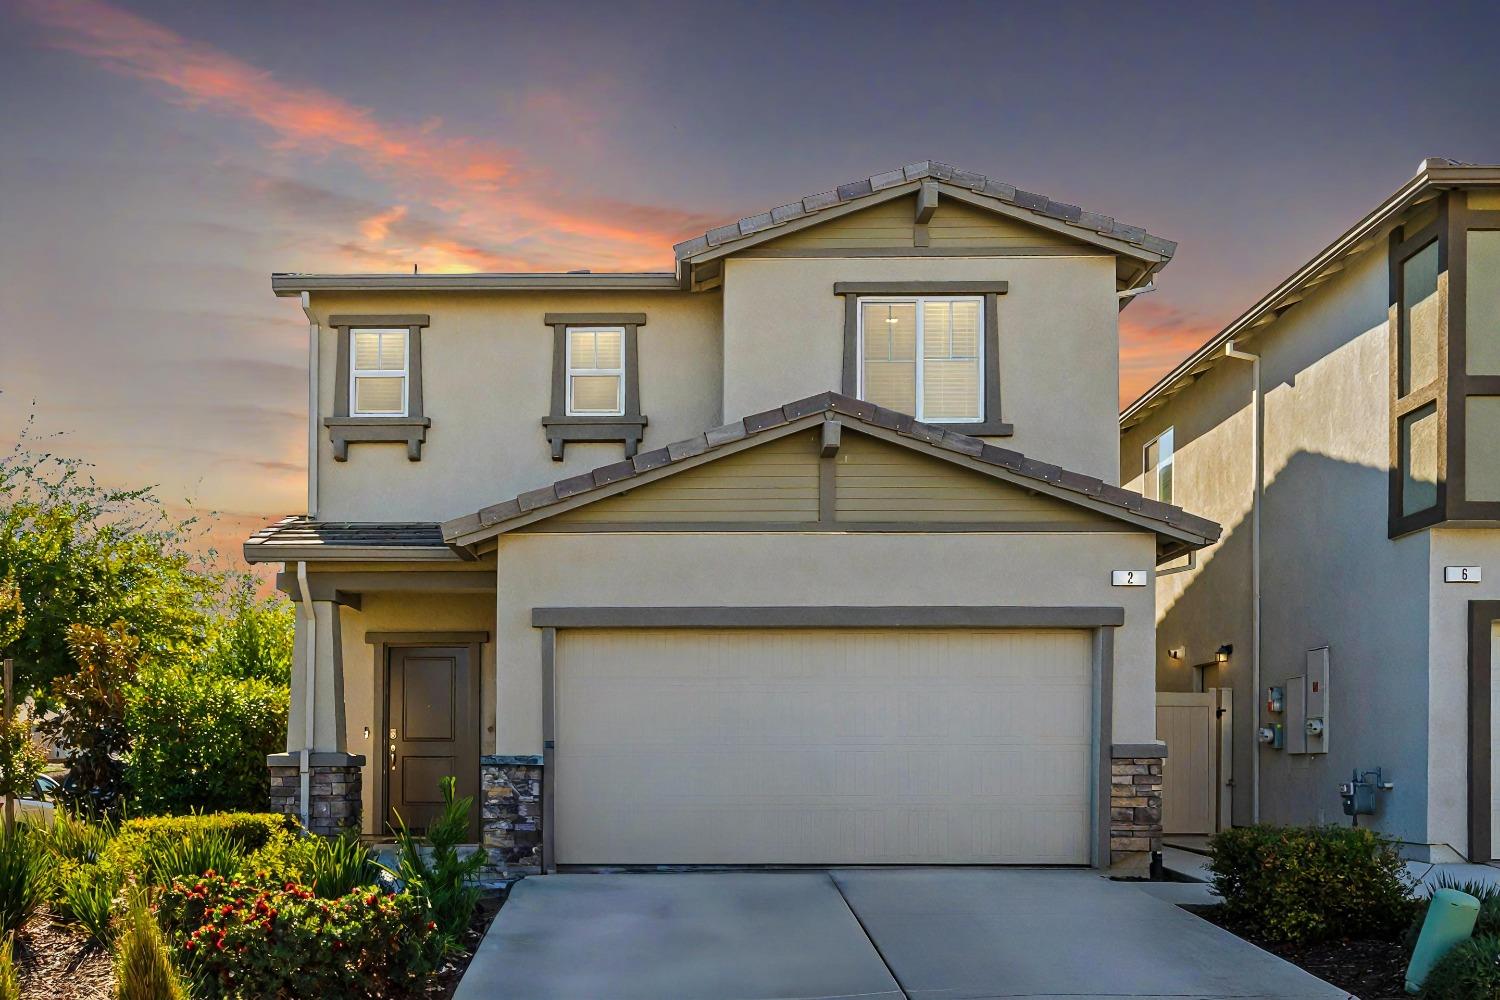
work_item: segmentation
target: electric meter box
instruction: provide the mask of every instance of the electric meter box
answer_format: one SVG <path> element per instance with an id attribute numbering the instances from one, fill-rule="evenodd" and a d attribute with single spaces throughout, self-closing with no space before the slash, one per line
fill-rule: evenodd
<path id="1" fill-rule="evenodd" d="M 1329 734 L 1329 697 L 1328 693 L 1329 659 L 1329 647 L 1321 647 L 1306 652 L 1306 673 L 1288 678 L 1283 683 L 1285 691 L 1285 749 L 1288 754 L 1320 754 L 1328 752 Z"/>

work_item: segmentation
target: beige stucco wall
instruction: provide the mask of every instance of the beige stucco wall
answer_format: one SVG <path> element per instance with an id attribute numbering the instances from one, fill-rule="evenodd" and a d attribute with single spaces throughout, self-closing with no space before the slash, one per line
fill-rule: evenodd
<path id="1" fill-rule="evenodd" d="M 1469 601 L 1500 600 L 1500 528 L 1470 528 L 1444 527 L 1431 529 L 1429 652 L 1431 671 L 1429 682 L 1428 720 L 1431 736 L 1428 746 L 1429 796 L 1432 841 L 1453 845 L 1456 852 L 1467 856 L 1467 805 L 1468 735 L 1466 726 L 1469 641 Z M 1479 584 L 1444 583 L 1445 566 L 1481 566 L 1482 578 Z"/>
<path id="2" fill-rule="evenodd" d="M 419 462 L 409 462 L 404 444 L 351 444 L 347 463 L 334 462 L 327 431 L 319 426 L 319 517 L 330 520 L 441 520 L 467 513 L 558 479 L 621 459 L 619 443 L 568 444 L 565 462 L 553 462 L 540 420 L 550 412 L 554 333 L 542 322 L 545 312 L 644 312 L 648 318 L 638 335 L 642 411 L 649 420 L 643 450 L 686 438 L 720 422 L 720 296 L 716 293 L 322 293 L 312 296 L 313 313 L 322 325 L 320 344 L 321 416 L 332 415 L 336 369 L 336 332 L 326 325 L 330 314 L 426 313 L 432 320 L 422 337 L 424 411 L 432 422 Z"/>
<path id="3" fill-rule="evenodd" d="M 1337 787 L 1354 768 L 1383 767 L 1396 784 L 1371 826 L 1418 845 L 1448 838 L 1448 831 L 1429 828 L 1427 763 L 1430 703 L 1427 678 L 1429 567 L 1427 532 L 1393 540 L 1387 537 L 1388 402 L 1387 262 L 1378 242 L 1276 323 L 1241 345 L 1263 356 L 1266 486 L 1263 511 L 1263 619 L 1262 688 L 1303 672 L 1306 651 L 1327 644 L 1331 652 L 1329 754 L 1291 755 L 1250 744 L 1263 695 L 1249 690 L 1249 363 L 1231 361 L 1184 391 L 1121 441 L 1128 480 L 1138 483 L 1143 442 L 1169 423 L 1177 426 L 1176 503 L 1226 521 L 1226 537 L 1202 556 L 1199 570 L 1161 579 L 1160 665 L 1169 646 L 1187 644 L 1191 660 L 1227 641 L 1236 647 L 1228 673 L 1236 690 L 1237 724 L 1235 820 L 1248 821 L 1250 753 L 1261 753 L 1261 819 L 1279 823 L 1343 821 Z M 1162 665 L 1162 687 L 1178 686 L 1173 668 Z"/>
<path id="4" fill-rule="evenodd" d="M 1015 425 L 1015 435 L 1002 443 L 1035 458 L 1113 482 L 1118 482 L 1117 424 L 1118 348 L 1115 260 L 1112 256 L 1050 256 L 1046 257 L 782 258 L 734 258 L 727 260 L 723 293 L 724 415 L 731 420 L 825 390 L 841 390 L 845 301 L 832 292 L 836 281 L 1006 280 L 1010 290 L 999 299 L 999 332 L 1003 419 Z"/>
<path id="5" fill-rule="evenodd" d="M 880 534 L 731 532 L 714 534 L 643 533 L 583 534 L 518 533 L 502 536 L 498 555 L 496 753 L 533 754 L 542 752 L 542 632 L 530 624 L 533 607 L 566 606 L 958 605 L 1123 606 L 1126 624 L 1115 631 L 1114 742 L 1139 742 L 1154 739 L 1154 682 L 1152 674 L 1154 598 L 1151 588 L 1114 588 L 1110 584 L 1111 569 L 1148 567 L 1154 559 L 1154 537 L 1147 533 L 1006 533 Z"/>

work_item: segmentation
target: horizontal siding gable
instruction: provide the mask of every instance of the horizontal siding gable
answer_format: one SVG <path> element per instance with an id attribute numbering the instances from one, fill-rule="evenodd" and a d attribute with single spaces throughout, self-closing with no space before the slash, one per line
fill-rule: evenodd
<path id="1" fill-rule="evenodd" d="M 857 433 L 845 433 L 836 461 L 836 517 L 840 522 L 978 522 L 1000 524 L 1066 525 L 1073 529 L 1096 527 L 1100 530 L 1120 530 L 1120 523 L 1094 511 L 995 480 L 985 474 Z"/>
<path id="2" fill-rule="evenodd" d="M 817 224 L 762 244 L 765 249 L 774 251 L 803 250 L 914 248 L 915 195 L 893 199 Z M 1077 247 L 1082 252 L 1098 253 L 1095 249 L 1051 231 L 949 198 L 940 198 L 938 207 L 928 224 L 929 245 L 934 248 L 962 249 L 966 247 L 1012 249 Z"/>
<path id="3" fill-rule="evenodd" d="M 818 517 L 818 463 L 817 436 L 813 431 L 788 435 L 585 506 L 550 520 L 549 524 L 570 525 L 598 523 L 695 522 L 815 522 Z"/>

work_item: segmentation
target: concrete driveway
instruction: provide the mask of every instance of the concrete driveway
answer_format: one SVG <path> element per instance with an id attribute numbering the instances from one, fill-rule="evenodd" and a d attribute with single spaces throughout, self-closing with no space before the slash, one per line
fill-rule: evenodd
<path id="1" fill-rule="evenodd" d="M 457 992 L 457 1000 L 845 1000 L 977 1000 L 1003 998 L 1344 998 L 1349 995 L 1145 891 L 1082 871 L 1003 869 L 841 869 L 828 871 L 720 872 L 556 875 L 522 880 L 497 918 Z"/>

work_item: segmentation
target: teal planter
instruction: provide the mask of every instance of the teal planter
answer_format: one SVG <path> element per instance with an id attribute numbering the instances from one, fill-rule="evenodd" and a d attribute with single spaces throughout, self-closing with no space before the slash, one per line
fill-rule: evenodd
<path id="1" fill-rule="evenodd" d="M 1451 948 L 1471 937 L 1479 912 L 1479 901 L 1472 895 L 1450 888 L 1441 888 L 1434 894 L 1426 914 L 1413 955 L 1407 969 L 1405 985 L 1408 993 L 1417 994 L 1432 968 Z"/>

